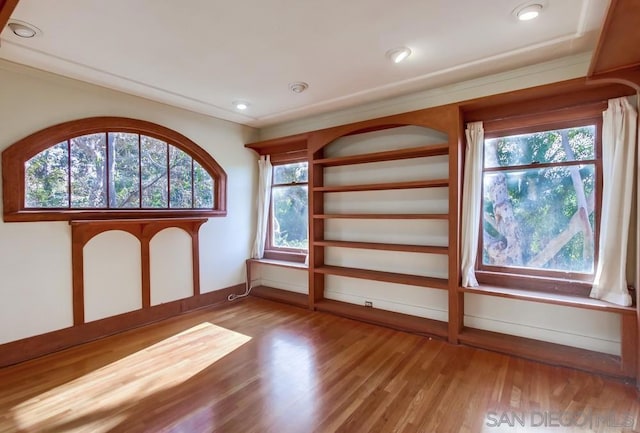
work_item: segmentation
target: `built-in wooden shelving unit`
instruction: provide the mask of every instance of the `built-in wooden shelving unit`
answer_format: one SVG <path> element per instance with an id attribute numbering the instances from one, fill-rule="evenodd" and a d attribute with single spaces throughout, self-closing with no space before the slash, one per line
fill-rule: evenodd
<path id="1" fill-rule="evenodd" d="M 326 299 L 324 295 L 326 275 L 359 279 L 376 281 L 442 290 L 448 290 L 450 283 L 448 279 L 402 273 L 328 265 L 324 263 L 326 247 L 448 255 L 451 245 L 413 245 L 390 243 L 335 240 L 325 238 L 324 221 L 334 219 L 371 220 L 393 220 L 400 224 L 404 220 L 450 220 L 451 209 L 446 213 L 323 213 L 326 194 L 335 193 L 436 188 L 448 188 L 452 178 L 433 179 L 346 185 L 324 184 L 325 177 L 324 168 L 386 162 L 449 155 L 451 146 L 458 144 L 458 131 L 443 131 L 450 134 L 450 142 L 343 156 L 325 157 L 323 149 L 341 136 L 334 136 L 310 155 L 311 212 L 310 243 L 311 260 L 309 281 L 312 304 L 314 308 L 374 323 L 383 324 L 399 329 L 446 337 L 448 325 L 444 322 Z M 378 129 L 389 130 L 386 118 L 354 125 L 352 130 L 345 133 L 351 135 L 360 130 L 367 132 Z M 428 127 L 432 126 L 428 120 L 424 122 L 419 113 L 408 113 L 398 126 L 413 125 Z M 438 116 L 439 110 L 431 111 L 430 115 Z M 425 110 L 422 114 L 426 113 L 429 118 L 429 110 Z M 457 207 L 452 214 L 457 214 Z"/>
<path id="2" fill-rule="evenodd" d="M 454 342 L 459 330 L 455 324 L 461 324 L 460 320 L 445 322 L 367 307 L 325 298 L 326 276 L 336 276 L 363 280 L 364 286 L 368 280 L 412 286 L 427 290 L 433 289 L 449 291 L 457 299 L 462 299 L 463 295 L 457 292 L 459 273 L 457 262 L 458 240 L 458 210 L 460 181 L 458 159 L 462 128 L 457 107 L 447 106 L 367 121 L 309 134 L 310 233 L 309 288 L 312 308 L 400 329 L 448 338 Z M 442 245 L 385 243 L 374 240 L 361 239 L 357 241 L 337 240 L 327 235 L 325 222 L 335 219 L 368 220 L 392 220 L 399 224 L 408 220 L 436 220 L 448 223 L 448 244 Z M 384 209 L 377 213 L 324 212 L 328 195 L 338 193 L 395 190 L 413 190 L 447 187 L 449 202 L 446 212 L 432 213 L 407 213 L 400 209 L 394 213 Z M 327 248 L 359 249 L 407 253 L 444 255 L 449 257 L 448 278 L 333 265 L 325 263 Z M 383 182 L 376 179 L 375 169 L 384 167 L 384 163 L 421 158 L 420 164 L 424 163 L 424 158 L 448 156 L 448 174 L 443 178 L 429 178 L 425 164 L 425 178 L 416 180 L 399 180 Z M 390 149 L 345 155 L 339 152 L 327 155 L 325 150 L 339 139 L 346 136 L 352 141 L 356 135 L 378 131 L 384 131 L 385 140 L 389 139 Z M 407 126 L 423 127 L 447 137 L 447 141 L 394 147 L 394 128 L 401 128 Z M 372 163 L 378 163 L 372 171 L 371 183 L 336 183 L 325 169 L 335 167 L 345 167 Z M 437 237 L 446 233 L 432 233 Z M 456 300 L 455 305 L 461 304 Z"/>

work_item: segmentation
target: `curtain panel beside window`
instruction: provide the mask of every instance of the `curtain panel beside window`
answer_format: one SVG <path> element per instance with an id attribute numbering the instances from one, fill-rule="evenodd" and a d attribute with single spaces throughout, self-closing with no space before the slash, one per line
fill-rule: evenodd
<path id="1" fill-rule="evenodd" d="M 272 180 L 273 172 L 269 154 L 261 157 L 258 161 L 259 176 L 258 183 L 257 209 L 256 228 L 256 235 L 251 254 L 251 258 L 258 259 L 264 257 L 265 244 L 268 226 Z"/>
<path id="2" fill-rule="evenodd" d="M 626 260 L 634 178 L 635 151 L 637 144 L 638 133 L 637 112 L 625 97 L 610 100 L 608 108 L 603 114 L 602 152 L 603 186 L 599 256 L 593 287 L 589 296 L 623 306 L 630 306 L 632 301 L 627 289 L 626 272 Z"/>
<path id="3" fill-rule="evenodd" d="M 475 274 L 475 267 L 477 255 L 479 235 L 478 228 L 480 218 L 482 195 L 482 177 L 484 146 L 484 131 L 482 122 L 468 123 L 466 131 L 467 144 L 465 156 L 465 162 L 463 186 L 462 221 L 461 256 L 462 287 L 473 287 L 478 286 Z"/>

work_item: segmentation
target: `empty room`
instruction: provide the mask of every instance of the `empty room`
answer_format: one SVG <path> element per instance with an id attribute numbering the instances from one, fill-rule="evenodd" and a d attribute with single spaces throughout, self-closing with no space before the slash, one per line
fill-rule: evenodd
<path id="1" fill-rule="evenodd" d="M 639 191 L 640 0 L 357 0 L 349 1 L 271 0 L 231 2 L 216 0 L 0 0 L 0 432 L 285 433 L 640 432 Z"/>

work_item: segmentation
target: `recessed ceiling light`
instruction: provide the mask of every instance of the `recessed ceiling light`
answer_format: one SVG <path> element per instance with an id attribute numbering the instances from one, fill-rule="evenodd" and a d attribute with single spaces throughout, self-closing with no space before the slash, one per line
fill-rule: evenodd
<path id="1" fill-rule="evenodd" d="M 238 110 L 244 111 L 245 110 L 249 107 L 249 104 L 247 102 L 243 101 L 234 101 L 233 104 L 234 107 Z"/>
<path id="2" fill-rule="evenodd" d="M 521 21 L 527 21 L 532 20 L 538 17 L 541 12 L 543 8 L 543 4 L 536 3 L 524 5 L 518 8 L 514 11 L 514 15 Z"/>
<path id="3" fill-rule="evenodd" d="M 21 21 L 15 20 L 11 20 L 8 24 L 9 29 L 17 36 L 23 38 L 32 38 L 42 33 L 38 28 L 28 23 Z"/>
<path id="4" fill-rule="evenodd" d="M 294 82 L 289 84 L 289 88 L 292 92 L 297 93 L 301 93 L 305 91 L 310 86 L 305 82 Z"/>
<path id="5" fill-rule="evenodd" d="M 391 59 L 395 63 L 399 63 L 407 59 L 413 52 L 407 47 L 399 47 L 390 50 L 386 52 L 387 57 Z"/>

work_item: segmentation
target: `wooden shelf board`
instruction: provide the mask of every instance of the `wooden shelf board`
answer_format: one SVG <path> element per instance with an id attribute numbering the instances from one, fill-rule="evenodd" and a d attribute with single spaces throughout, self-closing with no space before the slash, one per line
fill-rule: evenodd
<path id="1" fill-rule="evenodd" d="M 459 340 L 464 344 L 480 348 L 487 349 L 519 357 L 554 365 L 558 365 L 618 377 L 625 377 L 622 370 L 620 357 L 608 354 L 526 338 L 471 328 L 464 328 L 459 335 Z"/>
<path id="2" fill-rule="evenodd" d="M 312 244 L 315 246 L 336 247 L 345 248 L 382 250 L 404 252 L 426 253 L 435 254 L 448 254 L 448 247 L 438 246 L 413 245 L 381 243 L 363 242 L 340 241 L 324 240 L 322 241 L 316 241 Z"/>
<path id="3" fill-rule="evenodd" d="M 313 161 L 313 164 L 324 166 L 337 166 L 366 163 L 390 161 L 423 157 L 447 155 L 449 151 L 449 144 L 441 144 L 424 146 L 409 148 L 355 155 L 317 159 Z"/>
<path id="4" fill-rule="evenodd" d="M 304 263 L 299 263 L 295 262 L 278 260 L 266 259 L 249 259 L 248 262 L 263 264 L 288 268 L 292 268 L 297 269 L 306 270 L 308 269 L 308 265 Z"/>
<path id="5" fill-rule="evenodd" d="M 629 307 L 621 306 L 594 299 L 568 295 L 556 294 L 524 290 L 481 285 L 480 287 L 459 288 L 460 292 L 468 293 L 528 301 L 566 306 L 577 308 L 588 309 L 613 313 L 635 315 L 636 311 L 636 307 Z"/>
<path id="6" fill-rule="evenodd" d="M 346 185 L 337 185 L 316 187 L 311 190 L 314 192 L 351 192 L 370 191 L 385 190 L 408 189 L 426 188 L 447 187 L 449 183 L 449 179 L 436 179 L 432 180 L 408 181 L 368 184 Z"/>
<path id="7" fill-rule="evenodd" d="M 313 215 L 313 219 L 394 219 L 421 219 L 430 220 L 434 219 L 443 220 L 449 220 L 449 214 L 375 214 L 353 213 L 347 214 L 317 214 Z"/>
<path id="8" fill-rule="evenodd" d="M 427 335 L 442 337 L 446 337 L 448 330 L 447 323 L 431 319 L 414 316 L 373 308 L 332 300 L 324 299 L 314 304 L 316 310 L 326 312 L 353 319 L 404 331 Z"/>
<path id="9" fill-rule="evenodd" d="M 250 294 L 253 296 L 265 299 L 288 304 L 304 308 L 308 308 L 309 304 L 308 295 L 270 287 L 266 286 L 257 286 L 252 288 Z"/>
<path id="10" fill-rule="evenodd" d="M 326 265 L 314 268 L 314 272 L 324 274 L 354 278 L 364 279 L 416 286 L 447 290 L 448 288 L 448 282 L 446 279 L 405 274 L 371 270 L 334 266 Z"/>

